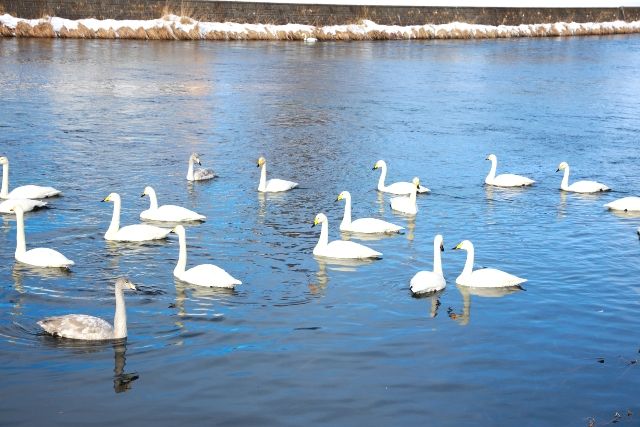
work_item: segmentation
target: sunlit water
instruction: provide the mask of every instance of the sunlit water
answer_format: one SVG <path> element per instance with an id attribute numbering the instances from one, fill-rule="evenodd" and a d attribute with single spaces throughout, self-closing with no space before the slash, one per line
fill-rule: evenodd
<path id="1" fill-rule="evenodd" d="M 15 221 L 3 215 L 0 230 L 0 424 L 16 426 L 106 423 L 221 425 L 586 425 L 592 416 L 602 425 L 619 413 L 627 424 L 638 423 L 640 302 L 640 244 L 635 233 L 640 218 L 607 213 L 601 205 L 616 198 L 640 194 L 640 38 L 632 36 L 598 38 L 356 43 L 219 43 L 0 39 L 0 152 L 11 160 L 11 187 L 30 183 L 56 186 L 65 196 L 50 200 L 48 209 L 26 214 L 27 246 L 55 247 L 77 263 L 70 274 L 47 274 L 14 264 Z M 187 227 L 189 265 L 214 262 L 244 282 L 234 292 L 196 289 L 175 281 L 172 274 L 178 255 L 177 238 L 148 245 L 114 244 L 103 240 L 113 205 L 99 202 L 112 191 L 123 197 L 122 224 L 136 223 L 148 200 L 139 197 L 146 184 L 155 187 L 161 204 L 180 204 L 208 216 L 208 222 Z M 337 239 L 343 203 L 333 201 L 342 189 L 353 193 L 354 217 L 375 216 L 406 226 L 406 234 L 364 242 L 385 255 L 380 261 L 351 266 L 326 264 L 311 256 L 320 231 L 310 227 L 316 212 L 328 214 L 331 239 Z M 85 313 L 113 320 L 113 278 L 127 274 L 140 290 L 126 293 L 130 337 L 124 345 L 63 342 L 41 335 L 35 321 L 50 314 Z M 476 245 L 476 266 L 494 266 L 528 279 L 524 291 L 489 295 L 457 288 L 454 280 L 465 263 L 465 253 L 449 250 L 464 238 Z M 388 198 L 374 191 L 379 173 L 370 169 L 378 158 L 387 160 L 391 182 L 419 176 L 433 194 L 418 197 L 420 213 L 414 221 L 390 212 Z M 439 232 L 445 236 L 444 268 L 449 287 L 438 297 L 415 299 L 407 289 L 414 272 L 432 267 L 432 237 Z M 498 171 L 519 173 L 536 179 L 536 186 L 521 191 L 484 188 L 488 153 L 498 154 Z M 572 167 L 572 179 L 595 179 L 613 187 L 613 192 L 590 197 L 560 193 L 557 165 L 565 159 Z M 261 154 L 269 160 L 269 176 L 300 181 L 300 188 L 285 194 L 262 196 L 256 190 L 259 172 L 254 163 Z M 188 154 L 195 151 L 221 176 L 212 182 L 189 184 L 185 179 Z"/>

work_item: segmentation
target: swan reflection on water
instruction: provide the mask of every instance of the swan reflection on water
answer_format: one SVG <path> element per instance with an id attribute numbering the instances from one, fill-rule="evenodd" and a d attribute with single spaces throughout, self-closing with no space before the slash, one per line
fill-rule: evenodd
<path id="1" fill-rule="evenodd" d="M 412 298 L 428 300 L 430 304 L 429 305 L 429 317 L 434 318 L 438 315 L 438 311 L 441 305 L 440 296 L 444 293 L 444 290 L 428 294 L 412 294 Z"/>
<path id="2" fill-rule="evenodd" d="M 448 308 L 447 312 L 450 318 L 458 323 L 462 326 L 466 326 L 470 320 L 471 295 L 476 296 L 490 298 L 499 298 L 523 290 L 521 286 L 493 288 L 481 288 L 456 285 L 462 296 L 463 300 L 463 306 L 462 313 L 458 314 L 450 307 Z"/>

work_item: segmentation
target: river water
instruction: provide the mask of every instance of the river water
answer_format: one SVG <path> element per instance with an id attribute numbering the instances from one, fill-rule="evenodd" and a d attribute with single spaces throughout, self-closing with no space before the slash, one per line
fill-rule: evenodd
<path id="1" fill-rule="evenodd" d="M 602 204 L 627 195 L 640 195 L 640 38 L 635 36 L 556 39 L 331 43 L 261 42 L 239 43 L 0 39 L 0 153 L 11 161 L 11 187 L 27 184 L 53 185 L 65 194 L 49 201 L 49 208 L 26 214 L 27 247 L 54 247 L 77 263 L 69 274 L 47 273 L 14 264 L 15 222 L 11 215 L 0 217 L 0 424 L 15 426 L 50 425 L 361 425 L 586 425 L 591 421 L 638 423 L 640 378 L 640 245 L 636 232 L 640 218 L 606 211 Z M 123 196 L 122 224 L 137 223 L 149 200 L 138 197 L 147 184 L 155 188 L 161 204 L 179 204 L 208 216 L 206 223 L 187 226 L 189 266 L 214 262 L 244 282 L 234 291 L 195 289 L 172 278 L 178 252 L 177 237 L 149 245 L 116 244 L 104 241 L 113 205 L 99 202 L 112 191 Z M 382 260 L 354 265 L 327 264 L 311 255 L 320 230 L 309 227 L 318 211 L 328 215 L 330 240 L 341 238 L 337 229 L 344 205 L 334 200 L 342 189 L 352 192 L 354 217 L 375 216 L 406 226 L 405 234 L 363 242 L 384 254 Z M 36 320 L 49 315 L 85 313 L 113 320 L 113 278 L 126 274 L 139 288 L 126 294 L 129 336 L 127 343 L 73 343 L 41 335 Z M 485 293 L 457 287 L 454 282 L 465 262 L 465 252 L 449 250 L 464 238 L 476 244 L 476 266 L 493 266 L 528 279 L 521 291 Z M 390 182 L 418 177 L 433 193 L 417 198 L 420 212 L 414 220 L 390 212 L 387 196 L 375 191 L 379 172 L 370 170 L 377 159 L 387 160 Z M 432 267 L 433 235 L 444 234 L 443 266 L 448 285 L 441 295 L 413 299 L 407 285 L 414 272 Z M 488 153 L 498 155 L 498 172 L 520 173 L 537 180 L 534 187 L 516 191 L 484 188 Z M 595 197 L 561 193 L 557 165 L 564 160 L 572 166 L 572 179 L 595 179 L 615 190 Z M 269 176 L 299 181 L 301 188 L 279 195 L 257 194 L 259 172 L 254 162 L 262 154 L 268 159 Z M 190 185 L 185 179 L 188 155 L 195 150 L 220 178 Z"/>

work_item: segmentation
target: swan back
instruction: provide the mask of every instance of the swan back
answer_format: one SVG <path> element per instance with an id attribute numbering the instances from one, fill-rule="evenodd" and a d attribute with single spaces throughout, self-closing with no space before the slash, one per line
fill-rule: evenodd
<path id="1" fill-rule="evenodd" d="M 631 197 L 626 197 L 619 199 L 613 201 L 604 205 L 604 206 L 610 210 L 623 211 L 640 211 L 640 197 L 630 196 Z"/>
<path id="2" fill-rule="evenodd" d="M 39 200 L 25 199 L 7 199 L 7 200 L 0 202 L 0 213 L 13 213 L 12 207 L 16 206 L 20 206 L 24 212 L 28 212 L 33 210 L 37 208 L 43 207 L 47 205 L 47 203 Z"/>

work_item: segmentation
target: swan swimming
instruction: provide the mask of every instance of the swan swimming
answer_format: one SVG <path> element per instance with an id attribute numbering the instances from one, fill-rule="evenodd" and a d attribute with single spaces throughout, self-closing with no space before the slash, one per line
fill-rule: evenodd
<path id="1" fill-rule="evenodd" d="M 556 172 L 564 170 L 564 173 L 560 188 L 560 189 L 568 192 L 585 193 L 592 193 L 599 192 L 608 191 L 611 189 L 603 184 L 593 181 L 577 181 L 570 185 L 568 183 L 569 176 L 570 170 L 569 166 L 567 162 L 561 162 L 556 171 Z"/>
<path id="2" fill-rule="evenodd" d="M 443 240 L 443 236 L 438 234 L 434 239 L 433 248 L 434 252 L 433 271 L 420 271 L 414 275 L 410 282 L 410 289 L 413 294 L 420 294 L 436 292 L 445 288 L 446 284 L 442 269 L 441 254 L 444 250 Z"/>
<path id="3" fill-rule="evenodd" d="M 399 195 L 405 195 L 410 194 L 413 190 L 414 185 L 410 182 L 398 182 L 391 184 L 388 186 L 385 185 L 385 181 L 387 172 L 387 166 L 385 160 L 378 160 L 373 166 L 372 170 L 381 169 L 381 173 L 379 179 L 377 189 L 379 191 Z M 417 193 L 426 193 L 431 191 L 428 188 L 420 186 Z"/>
<path id="4" fill-rule="evenodd" d="M 206 217 L 188 209 L 175 205 L 166 205 L 158 206 L 157 196 L 153 187 L 147 186 L 140 197 L 149 196 L 150 202 L 150 208 L 141 212 L 140 217 L 142 219 L 157 221 L 173 222 L 190 221 L 204 221 Z"/>
<path id="5" fill-rule="evenodd" d="M 154 240 L 166 238 L 172 229 L 162 228 L 145 224 L 139 224 L 131 225 L 120 228 L 120 221 L 121 199 L 118 193 L 111 193 L 101 202 L 114 202 L 114 208 L 111 222 L 109 227 L 104 236 L 105 240 L 128 242 L 138 242 Z"/>
<path id="6" fill-rule="evenodd" d="M 474 248 L 472 243 L 468 240 L 464 240 L 452 249 L 457 250 L 467 250 L 467 259 L 463 270 L 456 280 L 456 283 L 463 286 L 489 288 L 494 287 L 510 287 L 517 286 L 527 281 L 527 280 L 493 268 L 484 268 L 473 271 L 474 259 Z"/>
<path id="7" fill-rule="evenodd" d="M 202 168 L 198 168 L 194 169 L 194 162 L 201 166 L 200 155 L 196 153 L 191 153 L 189 160 L 188 172 L 186 177 L 188 181 L 196 181 L 207 180 L 217 177 L 212 169 Z"/>
<path id="8" fill-rule="evenodd" d="M 46 187 L 34 185 L 27 185 L 18 187 L 10 192 L 8 191 L 9 185 L 9 161 L 7 157 L 3 156 L 0 159 L 0 164 L 2 165 L 3 173 L 3 177 L 0 192 L 0 199 L 38 199 L 56 196 L 61 194 L 60 191 L 52 187 Z"/>
<path id="9" fill-rule="evenodd" d="M 394 197 L 390 199 L 390 205 L 393 210 L 401 212 L 408 215 L 416 215 L 418 211 L 416 195 L 419 187 L 420 187 L 420 182 L 418 177 L 414 177 L 412 181 L 413 189 L 408 196 L 402 196 Z"/>
<path id="10" fill-rule="evenodd" d="M 312 227 L 321 223 L 321 231 L 319 240 L 313 251 L 314 256 L 338 259 L 357 259 L 378 258 L 382 258 L 382 253 L 376 251 L 364 245 L 349 241 L 337 240 L 330 242 L 328 240 L 328 221 L 326 215 L 318 213 L 315 218 Z"/>
<path id="11" fill-rule="evenodd" d="M 304 42 L 307 43 L 316 43 L 318 41 L 317 38 L 313 37 L 304 36 Z"/>
<path id="12" fill-rule="evenodd" d="M 630 212 L 640 211 L 640 197 L 632 196 L 615 200 L 611 202 L 603 205 L 610 210 Z"/>
<path id="13" fill-rule="evenodd" d="M 194 285 L 208 287 L 234 288 L 237 285 L 243 284 L 242 282 L 236 279 L 220 267 L 210 264 L 201 264 L 186 270 L 187 259 L 186 242 L 186 233 L 183 225 L 178 225 L 172 231 L 178 235 L 179 239 L 179 258 L 173 273 L 176 278 L 187 283 Z"/>
<path id="14" fill-rule="evenodd" d="M 47 203 L 39 200 L 23 199 L 8 199 L 0 202 L 0 213 L 13 213 L 12 208 L 17 205 L 21 207 L 24 212 L 28 212 L 34 210 L 35 208 L 39 208 L 43 207 L 47 205 Z"/>
<path id="15" fill-rule="evenodd" d="M 351 218 L 351 194 L 347 191 L 342 191 L 337 197 L 336 201 L 345 200 L 345 207 L 343 219 L 340 225 L 340 230 L 358 233 L 398 233 L 404 228 L 396 225 L 389 222 L 374 218 L 362 218 L 352 221 Z"/>
<path id="16" fill-rule="evenodd" d="M 72 314 L 45 318 L 37 322 L 40 327 L 46 332 L 54 336 L 71 339 L 86 340 L 109 340 L 122 339 L 127 337 L 127 326 L 125 306 L 123 290 L 127 289 L 136 291 L 135 285 L 126 278 L 118 278 L 115 283 L 115 294 L 116 306 L 113 326 L 106 321 L 100 318 L 88 315 L 78 314 Z"/>
<path id="17" fill-rule="evenodd" d="M 22 263 L 38 267 L 68 268 L 76 264 L 67 258 L 59 252 L 48 248 L 36 248 L 26 251 L 26 240 L 25 236 L 23 210 L 18 204 L 11 209 L 16 214 L 17 230 L 15 259 Z"/>
<path id="18" fill-rule="evenodd" d="M 523 176 L 512 174 L 501 174 L 496 176 L 497 162 L 497 158 L 494 154 L 490 154 L 486 159 L 491 161 L 492 165 L 490 171 L 485 180 L 485 184 L 501 187 L 519 187 L 532 185 L 535 181 Z"/>
<path id="19" fill-rule="evenodd" d="M 258 189 L 258 191 L 263 192 L 280 192 L 287 191 L 294 188 L 298 186 L 298 183 L 290 181 L 279 179 L 266 179 L 266 160 L 264 157 L 260 157 L 257 161 L 257 167 L 261 168 L 261 174 Z"/>

